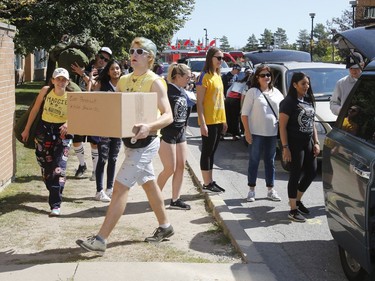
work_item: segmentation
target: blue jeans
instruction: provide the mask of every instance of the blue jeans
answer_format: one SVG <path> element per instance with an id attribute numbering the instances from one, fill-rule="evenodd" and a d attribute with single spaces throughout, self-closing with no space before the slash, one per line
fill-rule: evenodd
<path id="1" fill-rule="evenodd" d="M 266 136 L 252 135 L 252 144 L 248 146 L 249 157 L 248 172 L 248 186 L 255 187 L 257 178 L 259 164 L 261 156 L 263 156 L 263 158 L 265 169 L 265 179 L 267 187 L 274 187 L 275 171 L 275 167 L 274 162 L 276 154 L 276 146 L 277 136 Z"/>

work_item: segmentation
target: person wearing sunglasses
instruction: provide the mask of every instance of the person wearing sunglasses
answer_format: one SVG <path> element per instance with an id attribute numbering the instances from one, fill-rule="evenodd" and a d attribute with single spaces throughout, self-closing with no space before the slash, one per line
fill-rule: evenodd
<path id="1" fill-rule="evenodd" d="M 206 58 L 203 70 L 200 75 L 196 84 L 197 96 L 197 105 L 198 121 L 202 138 L 202 144 L 200 162 L 200 166 L 203 179 L 203 192 L 218 193 L 225 191 L 213 179 L 213 172 L 214 156 L 220 141 L 221 134 L 225 134 L 227 127 L 224 100 L 224 88 L 220 73 L 221 61 L 223 58 L 223 53 L 218 47 L 211 47 L 207 52 Z"/>
<path id="2" fill-rule="evenodd" d="M 136 185 L 141 185 L 146 193 L 150 205 L 155 214 L 159 224 L 152 236 L 146 238 L 145 242 L 160 242 L 172 236 L 174 232 L 172 225 L 169 223 L 161 191 L 157 184 L 153 166 L 152 159 L 157 155 L 160 145 L 160 140 L 157 136 L 159 130 L 172 123 L 173 119 L 172 111 L 168 100 L 167 89 L 163 78 L 151 71 L 157 52 L 156 45 L 149 39 L 142 37 L 137 37 L 132 41 L 129 53 L 131 61 L 131 65 L 134 70 L 132 73 L 122 76 L 117 84 L 116 91 L 121 92 L 157 92 L 157 105 L 159 112 L 159 116 L 156 121 L 147 124 L 143 123 L 135 124 L 133 129 L 134 137 L 122 139 L 125 146 L 125 158 L 121 168 L 116 176 L 113 191 L 112 198 L 103 223 L 97 235 L 92 236 L 84 240 L 77 240 L 76 243 L 85 250 L 104 254 L 107 245 L 106 241 L 119 220 L 124 213 L 128 198 L 130 189 Z"/>
<path id="3" fill-rule="evenodd" d="M 273 76 L 270 67 L 264 64 L 260 64 L 256 69 L 252 79 L 251 87 L 246 93 L 243 103 L 241 117 L 244 129 L 245 137 L 248 144 L 248 152 L 249 156 L 248 169 L 248 182 L 249 190 L 247 198 L 248 202 L 255 202 L 255 189 L 257 180 L 259 163 L 262 156 L 265 169 L 265 178 L 266 186 L 268 190 L 267 195 L 268 199 L 274 201 L 282 201 L 274 188 L 275 172 L 275 164 L 276 148 L 278 128 L 278 120 L 279 104 L 283 99 L 283 95 L 277 88 L 273 87 Z"/>
<path id="4" fill-rule="evenodd" d="M 71 65 L 72 71 L 76 73 L 81 77 L 80 82 L 80 86 L 83 91 L 89 91 L 91 86 L 92 81 L 96 79 L 100 73 L 102 69 L 106 66 L 108 62 L 112 57 L 112 52 L 110 48 L 106 47 L 102 47 L 97 54 L 92 62 L 84 69 L 80 67 L 77 63 Z M 97 145 L 97 140 L 89 136 L 74 135 L 73 142 L 73 148 L 77 157 L 79 161 L 79 165 L 77 169 L 75 174 L 75 178 L 82 178 L 87 170 L 87 166 L 85 160 L 85 154 L 84 147 L 83 143 L 87 141 L 90 142 L 91 150 L 91 156 L 93 164 L 93 168 L 92 173 L 90 178 L 91 182 L 96 180 L 95 173 L 96 167 L 98 160 L 99 155 Z"/>

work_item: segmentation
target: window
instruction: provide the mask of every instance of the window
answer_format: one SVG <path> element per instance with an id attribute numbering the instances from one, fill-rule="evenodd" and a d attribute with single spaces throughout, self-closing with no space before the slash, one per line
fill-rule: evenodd
<path id="1" fill-rule="evenodd" d="M 364 19 L 375 19 L 375 7 L 366 7 L 364 11 Z"/>
<path id="2" fill-rule="evenodd" d="M 47 66 L 47 53 L 43 48 L 42 50 L 38 50 L 34 52 L 35 59 L 34 60 L 34 67 L 35 69 L 39 69 L 46 68 Z"/>
<path id="3" fill-rule="evenodd" d="M 374 143 L 375 123 L 375 81 L 373 76 L 368 77 L 363 77 L 360 82 L 350 102 L 347 110 L 347 114 L 341 126 L 341 129 L 345 130 L 369 142 Z"/>
<path id="4" fill-rule="evenodd" d="M 15 69 L 18 70 L 23 69 L 23 59 L 24 59 L 23 55 L 17 54 L 15 56 L 15 62 L 14 60 L 15 65 Z"/>

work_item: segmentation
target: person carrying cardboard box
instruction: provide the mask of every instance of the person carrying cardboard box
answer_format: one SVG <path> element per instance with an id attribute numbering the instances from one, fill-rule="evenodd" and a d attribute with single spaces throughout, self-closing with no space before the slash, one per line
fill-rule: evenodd
<path id="1" fill-rule="evenodd" d="M 107 240 L 110 234 L 123 214 L 126 206 L 130 189 L 136 184 L 141 185 L 146 193 L 151 207 L 156 215 L 159 224 L 152 236 L 146 238 L 145 242 L 160 242 L 172 236 L 174 233 L 173 227 L 168 220 L 164 203 L 160 188 L 157 186 L 152 160 L 158 152 L 160 144 L 160 140 L 156 135 L 158 130 L 172 123 L 173 117 L 167 94 L 165 83 L 159 76 L 150 70 L 153 65 L 157 51 L 156 46 L 151 40 L 141 37 L 137 37 L 132 41 L 129 53 L 131 57 L 131 66 L 135 69 L 132 73 L 121 77 L 117 85 L 117 91 L 122 92 L 157 92 L 157 105 L 160 115 L 155 122 L 147 123 L 134 124 L 134 137 L 123 139 L 125 146 L 125 159 L 119 172 L 116 177 L 111 203 L 110 202 L 105 219 L 97 235 L 92 236 L 84 240 L 77 240 L 76 243 L 85 250 L 95 252 L 102 255 L 106 251 Z"/>

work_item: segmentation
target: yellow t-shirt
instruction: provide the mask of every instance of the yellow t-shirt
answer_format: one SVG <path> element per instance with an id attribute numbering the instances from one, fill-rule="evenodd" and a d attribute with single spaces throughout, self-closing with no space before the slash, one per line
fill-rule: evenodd
<path id="1" fill-rule="evenodd" d="M 42 116 L 42 120 L 51 123 L 65 123 L 67 120 L 67 94 L 65 91 L 64 95 L 60 96 L 56 95 L 54 89 L 52 89 L 47 95 L 44 104 Z"/>
<path id="2" fill-rule="evenodd" d="M 221 77 L 217 73 L 211 74 L 213 73 L 202 73 L 200 80 L 197 84 L 202 86 L 206 89 L 205 96 L 203 102 L 203 112 L 205 119 L 206 124 L 209 125 L 224 123 L 226 123 L 226 118 L 224 100 L 224 95 L 223 93 L 224 89 Z M 198 121 L 200 125 L 200 120 L 198 120 Z"/>
<path id="3" fill-rule="evenodd" d="M 125 75 L 121 77 L 117 84 L 117 91 L 122 92 L 149 92 L 151 91 L 151 87 L 154 81 L 158 79 L 165 80 L 150 70 L 149 69 L 146 73 L 140 76 L 137 76 L 132 73 Z"/>

